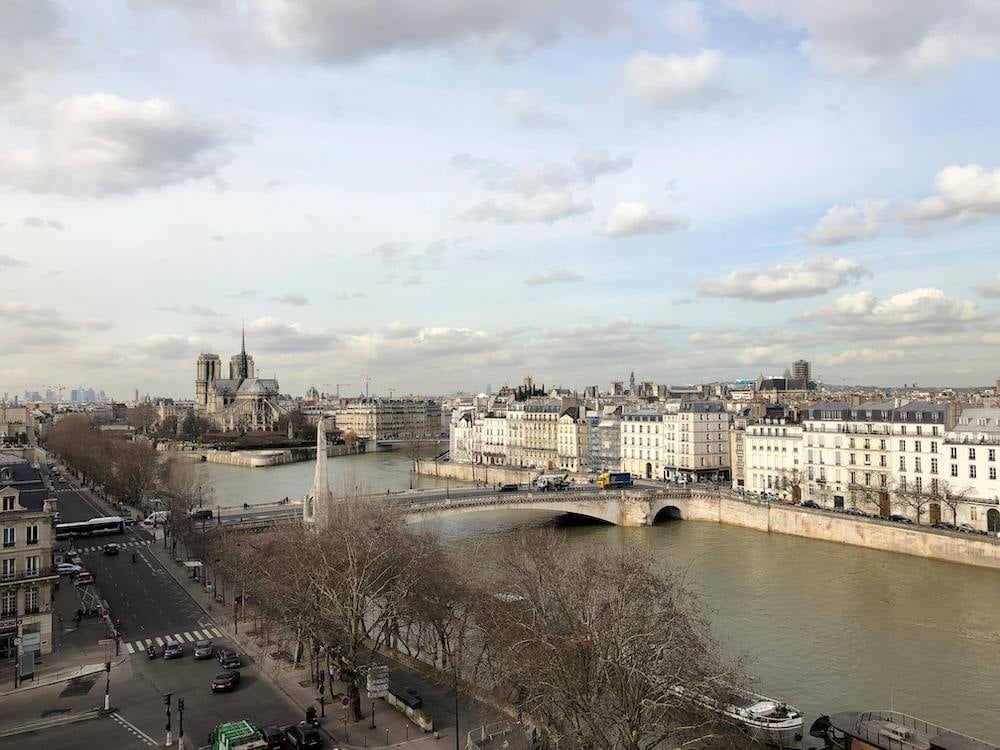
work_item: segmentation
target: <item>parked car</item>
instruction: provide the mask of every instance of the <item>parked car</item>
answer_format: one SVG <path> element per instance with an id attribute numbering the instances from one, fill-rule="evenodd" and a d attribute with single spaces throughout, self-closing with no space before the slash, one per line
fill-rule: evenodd
<path id="1" fill-rule="evenodd" d="M 517 484 L 508 483 L 506 484 L 502 484 L 499 489 L 500 492 L 516 492 L 519 488 Z"/>
<path id="2" fill-rule="evenodd" d="M 163 658 L 166 659 L 178 658 L 183 656 L 183 646 L 178 641 L 168 640 L 164 648 L 163 654 Z"/>
<path id="3" fill-rule="evenodd" d="M 195 642 L 193 649 L 193 655 L 195 659 L 200 659 L 211 658 L 214 652 L 213 642 L 209 640 L 201 640 Z"/>
<path id="4" fill-rule="evenodd" d="M 82 567 L 83 561 L 81 556 L 77 554 L 74 554 L 69 558 L 69 562 L 78 566 Z"/>
<path id="5" fill-rule="evenodd" d="M 241 666 L 240 657 L 232 648 L 221 648 L 216 651 L 217 661 L 225 668 L 235 668 Z"/>
<path id="6" fill-rule="evenodd" d="M 973 534 L 979 533 L 979 530 L 970 524 L 966 523 L 958 525 L 957 530 L 962 533 Z"/>
<path id="7" fill-rule="evenodd" d="M 93 574 L 84 570 L 82 570 L 74 575 L 74 585 L 78 585 L 81 586 L 95 583 L 95 578 Z"/>
<path id="8" fill-rule="evenodd" d="M 407 687 L 395 695 L 406 705 L 406 706 L 413 709 L 419 709 L 422 705 L 422 698 L 418 692 L 411 688 Z"/>
<path id="9" fill-rule="evenodd" d="M 807 500 L 803 502 L 802 501 L 801 506 L 804 507 L 816 509 L 818 509 L 821 507 L 817 503 L 811 500 Z"/>
<path id="10" fill-rule="evenodd" d="M 118 543 L 113 542 L 103 545 L 103 551 L 105 555 L 118 555 L 120 551 L 121 547 Z"/>
<path id="11" fill-rule="evenodd" d="M 321 736 L 318 730 L 304 723 L 290 726 L 286 728 L 285 733 L 286 740 L 289 746 L 295 749 L 316 748 L 320 748 L 322 744 Z"/>
<path id="12" fill-rule="evenodd" d="M 72 575 L 81 572 L 82 568 L 78 565 L 66 562 L 62 562 L 57 565 L 57 572 L 61 575 Z"/>
<path id="13" fill-rule="evenodd" d="M 261 732 L 269 750 L 281 750 L 285 744 L 285 732 L 277 726 L 266 726 L 261 728 Z"/>
<path id="14" fill-rule="evenodd" d="M 860 510 L 856 508 L 850 508 L 845 511 L 846 514 L 856 516 L 862 517 L 866 517 L 867 514 Z"/>
<path id="15" fill-rule="evenodd" d="M 135 525 L 138 521 L 138 517 L 131 515 L 127 515 L 123 517 L 125 525 Z"/>
<path id="16" fill-rule="evenodd" d="M 912 525 L 912 520 L 905 516 L 897 514 L 890 515 L 888 520 L 893 522 Z"/>
<path id="17" fill-rule="evenodd" d="M 944 522 L 935 522 L 937 523 L 931 524 L 931 528 L 943 530 L 957 530 L 957 527 L 951 524 Z"/>
<path id="18" fill-rule="evenodd" d="M 216 675 L 211 684 L 211 689 L 213 693 L 218 692 L 230 692 L 235 690 L 240 681 L 241 677 L 240 672 L 236 670 L 228 670 Z"/>
<path id="19" fill-rule="evenodd" d="M 198 509 L 191 511 L 190 516 L 191 520 L 209 520 L 213 518 L 213 511 L 210 509 Z"/>

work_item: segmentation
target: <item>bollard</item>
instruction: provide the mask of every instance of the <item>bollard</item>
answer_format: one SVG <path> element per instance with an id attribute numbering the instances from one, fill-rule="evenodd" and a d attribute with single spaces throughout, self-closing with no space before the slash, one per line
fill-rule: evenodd
<path id="1" fill-rule="evenodd" d="M 389 731 L 388 727 L 385 731 L 386 737 L 386 745 L 389 745 Z"/>

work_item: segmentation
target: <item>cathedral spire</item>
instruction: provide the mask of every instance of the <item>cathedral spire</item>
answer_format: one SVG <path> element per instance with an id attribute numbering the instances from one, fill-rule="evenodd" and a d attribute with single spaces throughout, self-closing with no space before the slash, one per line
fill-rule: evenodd
<path id="1" fill-rule="evenodd" d="M 303 521 L 321 527 L 330 522 L 332 495 L 329 487 L 325 422 L 325 418 L 321 416 L 317 426 L 317 444 L 315 472 L 313 485 L 305 497 L 303 505 Z"/>
<path id="2" fill-rule="evenodd" d="M 246 380 L 249 376 L 249 371 L 248 358 L 246 353 L 245 340 L 245 320 L 242 325 L 241 344 L 241 352 L 240 356 L 238 377 L 241 381 Z"/>

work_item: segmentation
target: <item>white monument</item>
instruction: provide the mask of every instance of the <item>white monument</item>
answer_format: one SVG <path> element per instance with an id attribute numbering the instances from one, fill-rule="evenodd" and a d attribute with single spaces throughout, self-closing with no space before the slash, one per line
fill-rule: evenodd
<path id="1" fill-rule="evenodd" d="M 327 456 L 327 448 L 325 428 L 325 420 L 321 417 L 317 426 L 317 442 L 316 463 L 313 486 L 306 494 L 303 504 L 303 523 L 313 524 L 317 527 L 323 527 L 330 523 L 332 516 L 332 509 L 333 497 L 329 486 Z"/>

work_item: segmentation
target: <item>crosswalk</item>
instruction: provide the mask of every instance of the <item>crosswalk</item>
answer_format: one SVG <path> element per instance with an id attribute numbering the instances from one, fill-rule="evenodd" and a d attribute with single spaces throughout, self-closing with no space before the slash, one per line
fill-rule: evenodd
<path id="1" fill-rule="evenodd" d="M 151 540 L 138 540 L 126 542 L 117 542 L 120 548 L 143 548 L 151 544 Z M 72 551 L 76 553 L 83 553 L 103 551 L 104 546 L 107 542 L 105 543 L 83 547 L 75 547 Z"/>
<path id="2" fill-rule="evenodd" d="M 161 649 L 169 639 L 182 644 L 192 643 L 202 640 L 211 640 L 215 638 L 225 638 L 224 634 L 216 628 L 212 627 L 202 628 L 202 629 L 132 641 L 125 644 L 129 655 L 144 651 L 150 645 L 155 645 Z"/>

